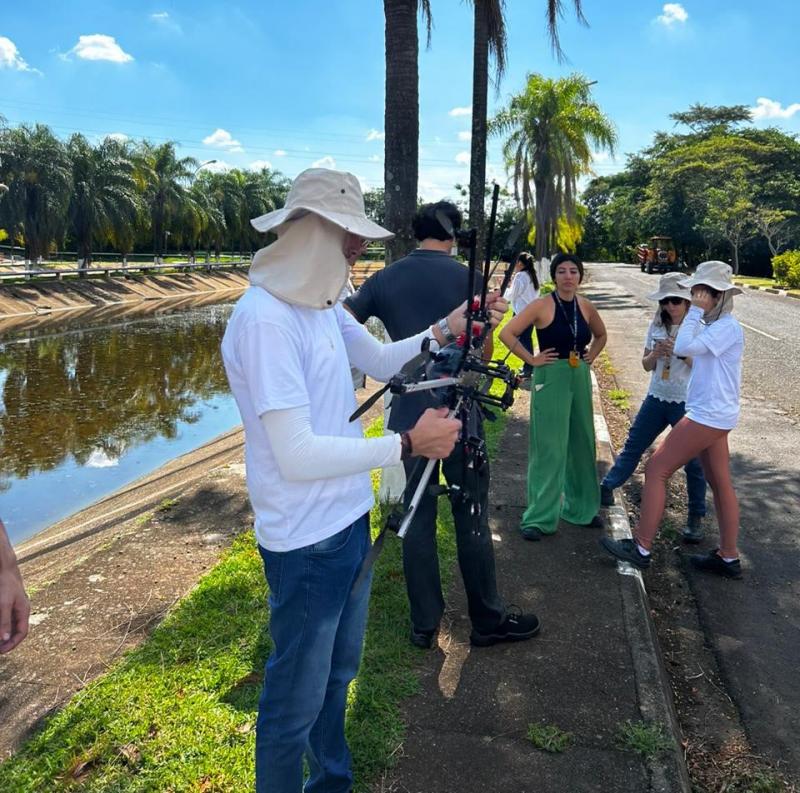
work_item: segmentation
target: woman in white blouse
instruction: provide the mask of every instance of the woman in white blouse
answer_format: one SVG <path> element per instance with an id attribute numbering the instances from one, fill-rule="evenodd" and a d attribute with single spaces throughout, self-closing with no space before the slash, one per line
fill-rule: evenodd
<path id="1" fill-rule="evenodd" d="M 699 456 L 707 481 L 712 488 L 720 534 L 720 547 L 705 555 L 694 555 L 689 558 L 694 567 L 730 578 L 741 578 L 741 568 L 737 544 L 739 525 L 739 506 L 730 475 L 728 435 L 738 422 L 741 367 L 744 345 L 744 331 L 732 314 L 733 296 L 742 292 L 733 285 L 731 266 L 717 260 L 701 263 L 693 276 L 679 282 L 691 290 L 692 304 L 675 339 L 674 352 L 677 356 L 692 356 L 693 365 L 687 393 L 685 417 L 679 421 L 648 462 L 639 523 L 632 539 L 613 540 L 605 537 L 600 542 L 609 553 L 642 569 L 649 567 L 652 546 L 665 506 L 667 480 L 678 468 L 694 457 Z"/>
<path id="2" fill-rule="evenodd" d="M 527 252 L 522 252 L 519 256 L 515 265 L 515 274 L 507 291 L 504 296 L 511 304 L 515 316 L 521 313 L 525 307 L 539 297 L 540 287 L 535 270 L 535 262 L 532 255 Z M 519 338 L 519 342 L 524 349 L 533 355 L 533 324 L 524 329 Z M 532 374 L 533 368 L 531 364 L 524 363 L 522 371 L 522 377 L 529 380 Z"/>

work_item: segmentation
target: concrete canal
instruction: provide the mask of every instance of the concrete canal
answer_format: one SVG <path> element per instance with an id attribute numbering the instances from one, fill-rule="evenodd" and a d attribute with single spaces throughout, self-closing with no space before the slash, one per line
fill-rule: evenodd
<path id="1" fill-rule="evenodd" d="M 0 513 L 15 544 L 188 451 L 198 447 L 239 424 L 239 416 L 227 386 L 218 346 L 236 296 L 219 295 L 211 305 L 169 307 L 155 317 L 103 312 L 82 315 L 78 327 L 66 323 L 4 334 L 0 344 Z"/>

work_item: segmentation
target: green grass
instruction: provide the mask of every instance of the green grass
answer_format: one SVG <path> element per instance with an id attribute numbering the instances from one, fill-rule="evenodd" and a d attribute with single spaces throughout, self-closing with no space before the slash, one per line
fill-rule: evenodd
<path id="1" fill-rule="evenodd" d="M 267 626 L 267 591 L 260 558 L 249 530 L 238 537 L 222 559 L 172 611 L 141 646 L 127 654 L 109 672 L 86 687 L 0 767 L 0 790 L 20 793 L 79 791 L 90 793 L 176 793 L 180 791 L 235 792 L 253 788 L 254 726 L 263 667 L 271 646 Z M 347 712 L 347 726 L 358 790 L 364 790 L 391 762 L 405 734 L 400 708 L 403 700 L 418 690 L 419 651 L 408 643 L 408 609 L 401 564 L 400 541 L 389 536 L 375 568 L 363 660 L 359 676 L 350 689 Z M 457 556 L 450 509 L 442 508 L 438 523 L 438 543 L 444 587 L 448 588 Z M 495 455 L 505 420 L 485 424 L 489 454 Z M 373 535 L 381 528 L 383 507 L 377 506 L 371 515 Z M 369 436 L 383 432 L 380 419 L 369 426 Z M 506 354 L 503 344 L 496 340 L 495 358 Z M 138 519 L 146 523 L 153 515 L 149 512 Z M 172 508 L 164 501 L 158 509 Z"/>
<path id="2" fill-rule="evenodd" d="M 800 292 L 800 290 L 790 288 L 784 283 L 777 281 L 773 278 L 765 278 L 745 276 L 738 275 L 733 277 L 734 283 L 739 285 L 763 287 L 781 289 L 793 292 Z"/>
<path id="3" fill-rule="evenodd" d="M 776 288 L 779 286 L 773 278 L 763 278 L 737 275 L 732 278 L 735 283 L 743 284 L 749 286 L 759 286 Z"/>
<path id="4" fill-rule="evenodd" d="M 619 409 L 627 411 L 630 407 L 630 393 L 624 389 L 615 388 L 610 390 L 608 393 L 609 400 Z"/>
<path id="5" fill-rule="evenodd" d="M 673 743 L 666 732 L 663 724 L 652 722 L 641 722 L 627 721 L 619 725 L 617 733 L 617 742 L 620 748 L 636 753 L 647 759 L 651 759 L 663 752 L 673 748 Z"/>
<path id="6" fill-rule="evenodd" d="M 161 513 L 168 512 L 174 508 L 179 502 L 179 498 L 167 498 L 163 500 L 159 504 L 155 509 L 156 512 Z"/>
<path id="7" fill-rule="evenodd" d="M 564 751 L 574 742 L 574 737 L 571 733 L 563 731 L 554 725 L 545 725 L 532 723 L 528 725 L 528 730 L 527 737 L 536 748 L 551 753 L 559 753 Z"/>
<path id="8" fill-rule="evenodd" d="M 611 377 L 615 374 L 615 370 L 613 366 L 610 358 L 606 349 L 600 352 L 599 360 L 603 373 Z"/>

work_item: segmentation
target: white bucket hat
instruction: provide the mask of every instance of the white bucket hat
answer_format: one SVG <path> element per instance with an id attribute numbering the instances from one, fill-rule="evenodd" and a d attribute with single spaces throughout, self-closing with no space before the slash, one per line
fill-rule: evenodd
<path id="1" fill-rule="evenodd" d="M 673 272 L 662 275 L 659 281 L 658 290 L 648 295 L 648 299 L 658 301 L 670 297 L 678 297 L 690 301 L 691 297 L 690 291 L 681 284 L 683 277 L 680 273 Z"/>
<path id="2" fill-rule="evenodd" d="M 735 286 L 732 282 L 732 268 L 727 264 L 721 261 L 712 260 L 700 263 L 692 276 L 679 280 L 680 285 L 690 289 L 694 286 L 701 285 L 707 286 L 717 291 L 733 295 L 742 294 L 742 290 Z"/>
<path id="3" fill-rule="evenodd" d="M 302 172 L 295 178 L 283 208 L 265 214 L 251 220 L 252 227 L 261 232 L 278 231 L 282 224 L 309 213 L 316 214 L 345 230 L 366 239 L 381 240 L 391 238 L 394 234 L 366 217 L 363 195 L 357 178 L 351 173 L 320 168 L 311 168 Z"/>

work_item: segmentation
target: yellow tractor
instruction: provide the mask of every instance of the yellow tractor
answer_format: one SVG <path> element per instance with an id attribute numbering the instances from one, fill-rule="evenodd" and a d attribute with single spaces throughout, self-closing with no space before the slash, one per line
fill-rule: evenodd
<path id="1" fill-rule="evenodd" d="M 642 245 L 639 257 L 641 271 L 650 274 L 657 272 L 662 273 L 679 270 L 677 251 L 672 238 L 667 236 L 653 236 L 645 249 Z"/>

